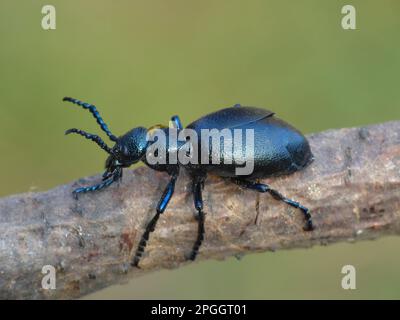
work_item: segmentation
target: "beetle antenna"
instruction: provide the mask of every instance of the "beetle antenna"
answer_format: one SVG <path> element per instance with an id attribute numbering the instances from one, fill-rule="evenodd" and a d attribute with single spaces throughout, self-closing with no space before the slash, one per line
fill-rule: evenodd
<path id="1" fill-rule="evenodd" d="M 111 140 L 115 142 L 117 141 L 117 137 L 112 134 L 107 125 L 101 117 L 98 111 L 94 105 L 80 101 L 80 100 L 69 97 L 65 97 L 64 96 L 63 101 L 67 101 L 78 105 L 84 108 L 89 110 L 97 121 L 101 128 L 107 135 L 110 139 Z"/>
<path id="2" fill-rule="evenodd" d="M 80 135 L 85 137 L 85 138 L 90 140 L 93 141 L 99 145 L 101 149 L 105 150 L 107 153 L 112 154 L 113 154 L 112 149 L 107 146 L 106 144 L 99 136 L 87 133 L 87 132 L 77 129 L 73 128 L 66 131 L 65 134 L 67 135 L 71 133 L 79 134 Z"/>

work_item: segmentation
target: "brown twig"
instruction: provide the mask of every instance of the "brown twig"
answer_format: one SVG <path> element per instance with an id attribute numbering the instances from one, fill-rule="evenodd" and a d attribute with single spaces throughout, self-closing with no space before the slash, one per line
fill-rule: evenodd
<path id="1" fill-rule="evenodd" d="M 188 177 L 183 173 L 177 183 L 175 195 L 151 237 L 141 262 L 142 270 L 131 268 L 129 263 L 145 226 L 154 213 L 156 203 L 168 180 L 166 175 L 142 167 L 133 171 L 126 171 L 123 182 L 102 192 L 84 195 L 76 202 L 70 192 L 78 186 L 90 184 L 100 180 L 99 176 L 88 178 L 41 193 L 28 193 L 0 199 L 0 298 L 75 298 L 156 269 L 178 267 L 186 264 L 185 255 L 191 250 L 197 229 Z M 304 247 L 341 241 L 352 241 L 399 233 L 400 229 L 400 122 L 390 122 L 361 128 L 331 130 L 308 136 L 316 160 L 305 170 L 286 177 L 265 180 L 272 186 L 287 196 L 296 199 L 311 209 L 316 229 L 311 232 L 303 232 L 303 217 L 299 212 L 267 195 L 241 189 L 236 185 L 217 177 L 208 177 L 203 195 L 206 214 L 206 237 L 197 259 L 222 259 L 237 254 Z M 56 270 L 56 290 L 46 290 L 41 287 L 43 265 L 53 265 Z"/>

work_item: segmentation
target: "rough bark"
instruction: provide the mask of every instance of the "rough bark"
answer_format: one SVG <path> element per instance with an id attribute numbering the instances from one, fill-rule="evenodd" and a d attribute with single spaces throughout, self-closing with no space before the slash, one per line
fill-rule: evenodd
<path id="1" fill-rule="evenodd" d="M 96 183 L 101 176 L 91 177 L 41 193 L 28 193 L 0 199 L 0 298 L 68 298 L 76 298 L 99 289 L 157 269 L 178 267 L 186 264 L 185 257 L 190 251 L 196 236 L 197 226 L 194 214 L 189 177 L 182 173 L 177 183 L 175 194 L 167 210 L 160 218 L 156 231 L 152 234 L 141 263 L 142 270 L 131 268 L 129 263 L 146 224 L 155 212 L 155 206 L 168 180 L 166 175 L 142 167 L 135 170 L 125 170 L 123 182 L 104 191 L 81 196 L 77 202 L 70 194 L 75 187 Z M 301 213 L 268 195 L 245 190 L 221 178 L 208 176 L 203 194 L 206 214 L 206 237 L 197 259 L 223 259 L 232 255 L 304 247 L 341 241 L 353 241 L 400 233 L 400 122 L 390 122 L 366 127 L 326 131 L 308 136 L 316 160 L 306 169 L 289 176 L 264 180 L 285 195 L 299 201 L 312 210 L 315 231 L 303 232 L 304 221 Z M 42 268 L 45 264 L 56 267 L 57 290 L 42 290 Z"/>

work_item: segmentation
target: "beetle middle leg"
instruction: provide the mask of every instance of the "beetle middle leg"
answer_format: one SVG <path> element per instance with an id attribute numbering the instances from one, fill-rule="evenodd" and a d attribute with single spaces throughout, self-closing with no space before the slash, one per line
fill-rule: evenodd
<path id="1" fill-rule="evenodd" d="M 155 216 L 153 217 L 147 225 L 136 250 L 136 252 L 131 264 L 134 267 L 138 267 L 142 255 L 149 239 L 150 233 L 154 231 L 157 223 L 160 216 L 165 210 L 174 192 L 175 184 L 178 176 L 178 172 L 171 174 L 170 180 L 164 191 L 162 196 L 158 203 Z"/>
<path id="2" fill-rule="evenodd" d="M 193 187 L 194 205 L 197 212 L 196 220 L 198 221 L 198 227 L 197 238 L 194 244 L 191 252 L 188 258 L 193 261 L 195 260 L 198 253 L 200 247 L 204 239 L 205 227 L 204 228 L 205 219 L 205 215 L 203 211 L 203 206 L 202 191 L 204 184 L 205 177 L 195 177 L 193 181 Z"/>
<path id="3" fill-rule="evenodd" d="M 284 196 L 276 190 L 272 189 L 268 185 L 251 181 L 239 179 L 233 179 L 233 182 L 243 187 L 263 193 L 267 192 L 271 194 L 274 199 L 282 201 L 291 206 L 299 209 L 303 212 L 306 222 L 306 224 L 304 228 L 306 231 L 310 231 L 314 229 L 311 215 L 310 210 L 299 203 L 295 201 Z"/>
<path id="4" fill-rule="evenodd" d="M 179 116 L 176 115 L 172 117 L 171 120 L 175 126 L 178 131 L 182 130 L 183 128 L 183 126 L 179 117 Z"/>

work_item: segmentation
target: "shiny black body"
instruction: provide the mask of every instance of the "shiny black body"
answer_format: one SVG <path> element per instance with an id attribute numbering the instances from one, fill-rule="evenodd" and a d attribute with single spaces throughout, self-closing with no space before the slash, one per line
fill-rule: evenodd
<path id="1" fill-rule="evenodd" d="M 233 137 L 233 130 L 241 129 L 244 133 L 246 129 L 254 129 L 254 171 L 249 175 L 240 178 L 256 179 L 289 174 L 304 168 L 312 159 L 312 154 L 307 140 L 299 131 L 285 122 L 275 117 L 273 112 L 260 108 L 240 106 L 236 106 L 220 110 L 205 116 L 188 125 L 187 128 L 195 130 L 200 137 L 201 129 L 216 129 L 220 130 L 227 129 L 231 131 Z M 189 169 L 204 171 L 223 177 L 236 177 L 235 169 L 238 165 L 233 161 L 232 165 L 226 165 L 221 158 L 221 164 L 217 165 L 210 164 L 208 165 L 193 166 L 189 165 Z M 234 158 L 239 157 L 237 154 L 245 154 L 244 144 L 242 149 L 233 148 Z M 212 148 L 212 142 L 209 147 Z M 223 154 L 222 150 L 219 154 Z M 210 148 L 210 155 L 212 151 Z"/>
<path id="2" fill-rule="evenodd" d="M 211 142 L 208 147 L 198 139 L 199 151 L 209 148 L 210 157 L 210 164 L 185 164 L 179 163 L 151 164 L 147 161 L 146 152 L 154 142 L 147 140 L 154 128 L 137 127 L 120 137 L 114 136 L 108 128 L 93 105 L 71 98 L 63 99 L 76 104 L 91 112 L 103 130 L 115 144 L 112 148 L 108 147 L 101 138 L 77 129 L 71 129 L 66 132 L 79 134 L 95 142 L 109 154 L 102 182 L 94 186 L 77 188 L 74 192 L 75 197 L 79 194 L 102 189 L 121 179 L 122 175 L 122 168 L 128 167 L 137 162 L 142 161 L 151 168 L 160 171 L 167 172 L 170 176 L 170 180 L 156 208 L 156 213 L 147 225 L 131 264 L 137 267 L 151 232 L 154 230 L 159 217 L 165 210 L 173 194 L 176 182 L 181 168 L 188 170 L 192 177 L 194 204 L 197 213 L 198 227 L 197 238 L 188 258 L 194 261 L 204 238 L 205 228 L 205 217 L 203 209 L 202 191 L 206 177 L 209 173 L 230 179 L 235 183 L 243 187 L 263 193 L 269 193 L 276 199 L 284 202 L 302 211 L 306 220 L 305 230 L 312 230 L 313 226 L 309 210 L 297 202 L 287 198 L 267 185 L 257 182 L 261 178 L 290 174 L 304 168 L 312 161 L 313 157 L 307 140 L 299 131 L 283 121 L 275 117 L 274 113 L 265 109 L 238 105 L 220 110 L 205 116 L 190 124 L 185 128 L 194 130 L 201 137 L 202 129 L 228 130 L 233 136 L 235 130 L 240 129 L 244 132 L 247 128 L 254 131 L 254 152 L 251 157 L 254 161 L 254 168 L 251 173 L 244 175 L 237 175 L 236 169 L 244 165 L 233 160 L 232 163 L 225 163 L 223 148 L 215 149 Z M 241 148 L 233 148 L 234 159 L 246 154 L 246 143 L 243 143 Z M 172 148 L 168 142 L 165 147 L 169 153 L 178 152 L 184 143 L 179 143 Z M 178 131 L 183 130 L 179 117 L 175 116 L 170 119 Z M 212 156 L 216 151 L 221 163 L 217 164 L 211 163 Z M 168 128 L 156 127 L 165 132 L 168 140 Z"/>

